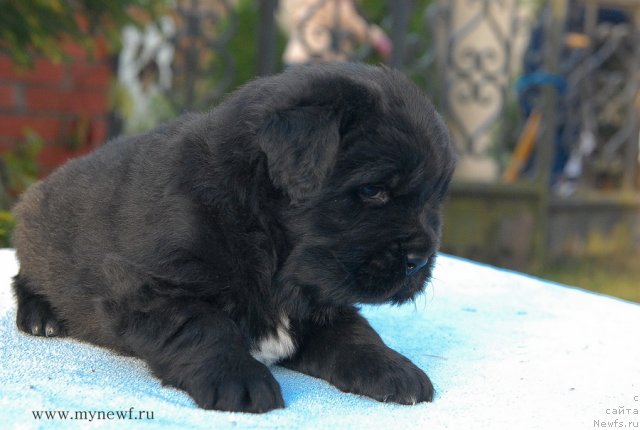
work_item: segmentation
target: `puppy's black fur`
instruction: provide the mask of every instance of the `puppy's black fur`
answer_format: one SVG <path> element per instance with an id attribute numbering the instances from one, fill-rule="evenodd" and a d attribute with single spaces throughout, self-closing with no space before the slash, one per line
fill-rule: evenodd
<path id="1" fill-rule="evenodd" d="M 22 331 L 39 336 L 69 336 L 142 358 L 164 383 L 186 390 L 202 408 L 260 413 L 284 406 L 279 386 L 265 364 L 277 363 L 326 380 L 344 391 L 405 404 L 432 400 L 433 388 L 427 376 L 406 358 L 387 347 L 354 306 L 358 303 L 403 303 L 413 298 L 429 280 L 440 235 L 440 207 L 453 171 L 454 158 L 445 126 L 426 97 L 401 74 L 385 68 L 347 64 L 294 68 L 278 76 L 256 80 L 242 88 L 210 113 L 187 115 L 147 133 L 110 142 L 90 155 L 70 162 L 27 192 L 14 211 L 18 220 L 14 240 L 21 266 L 13 284 L 18 302 L 17 325 Z"/>

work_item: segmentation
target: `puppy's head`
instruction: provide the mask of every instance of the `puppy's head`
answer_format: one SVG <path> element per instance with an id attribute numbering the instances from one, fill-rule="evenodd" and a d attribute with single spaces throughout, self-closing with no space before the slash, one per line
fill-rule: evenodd
<path id="1" fill-rule="evenodd" d="M 417 87 L 397 72 L 384 68 L 352 64 L 298 68 L 284 74 L 280 85 L 289 90 L 280 96 L 280 103 L 266 119 L 258 133 L 259 144 L 266 155 L 271 181 L 290 198 L 281 214 L 293 248 L 280 273 L 280 281 L 296 286 L 317 303 L 343 304 L 392 302 L 401 303 L 414 297 L 430 278 L 441 231 L 441 208 L 454 168 L 454 156 L 445 125 L 428 100 Z"/>

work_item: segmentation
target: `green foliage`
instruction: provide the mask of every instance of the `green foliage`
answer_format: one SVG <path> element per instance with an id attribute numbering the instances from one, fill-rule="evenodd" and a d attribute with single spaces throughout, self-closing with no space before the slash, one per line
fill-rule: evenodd
<path id="1" fill-rule="evenodd" d="M 371 21 L 379 24 L 383 20 L 387 13 L 386 1 L 382 0 L 363 0 L 359 2 L 359 6 L 362 10 L 367 18 Z"/>
<path id="2" fill-rule="evenodd" d="M 255 61 L 257 54 L 256 44 L 257 42 L 256 36 L 258 25 L 258 7 L 256 2 L 248 0 L 242 0 L 238 3 L 237 12 L 237 25 L 235 34 L 229 42 L 229 50 L 235 62 L 235 68 L 234 79 L 231 86 L 233 88 L 237 87 L 248 81 L 253 77 L 255 68 Z"/>
<path id="3" fill-rule="evenodd" d="M 258 56 L 257 48 L 258 44 L 257 38 L 257 30 L 259 23 L 258 1 L 250 0 L 239 0 L 236 10 L 237 28 L 228 46 L 235 63 L 235 75 L 230 89 L 234 89 L 253 78 L 255 74 L 256 60 Z M 388 8 L 388 2 L 384 0 L 361 0 L 358 4 L 364 15 L 370 22 L 378 24 L 388 32 L 390 23 Z M 424 12 L 427 6 L 431 4 L 434 0 L 416 0 L 413 6 L 416 13 L 412 15 L 410 23 L 410 31 L 423 37 L 426 32 L 423 21 Z M 277 38 L 276 71 L 283 70 L 282 57 L 287 41 L 287 37 L 282 31 L 278 31 Z M 369 63 L 379 63 L 383 60 L 374 52 L 365 61 Z"/>
<path id="4" fill-rule="evenodd" d="M 18 195 L 28 188 L 28 187 L 38 179 L 38 156 L 43 146 L 43 141 L 34 131 L 27 130 L 24 141 L 11 151 L 7 152 L 0 157 L 0 247 L 9 247 L 11 234 L 14 226 L 14 218 L 9 210 Z"/>
<path id="5" fill-rule="evenodd" d="M 84 46 L 90 51 L 94 48 L 96 34 L 104 34 L 110 42 L 118 41 L 120 28 L 125 24 L 134 23 L 135 20 L 130 12 L 133 6 L 155 15 L 160 12 L 166 1 L 162 0 L 53 0 L 0 0 L 0 48 L 7 52 L 18 65 L 31 66 L 34 53 L 42 54 L 56 61 L 60 61 L 66 58 L 60 42 L 71 40 Z"/>
<path id="6" fill-rule="evenodd" d="M 413 66 L 404 71 L 415 83 L 434 97 L 438 92 L 436 74 L 436 70 L 434 66 L 433 51 L 432 29 L 427 19 L 430 6 L 434 3 L 434 0 L 414 0 L 411 4 L 411 13 L 408 24 L 408 31 L 405 41 L 405 65 L 412 64 Z M 391 37 L 391 29 L 392 23 L 389 8 L 390 2 L 382 0 L 362 0 L 359 4 L 365 15 L 370 21 L 379 25 L 386 31 L 388 36 Z M 382 61 L 376 54 L 365 60 L 374 64 Z"/>
<path id="7" fill-rule="evenodd" d="M 115 81 L 111 84 L 109 91 L 109 96 L 110 104 L 125 120 L 121 133 L 125 135 L 130 135 L 144 132 L 165 121 L 175 118 L 179 112 L 179 106 L 175 106 L 164 94 L 158 93 L 151 96 L 148 110 L 141 114 L 135 112 L 133 97 L 122 84 Z"/>
<path id="8" fill-rule="evenodd" d="M 235 66 L 235 75 L 230 90 L 234 89 L 250 80 L 255 76 L 256 68 L 256 62 L 259 54 L 257 50 L 258 44 L 258 38 L 259 17 L 258 2 L 251 0 L 239 0 L 236 12 L 237 26 L 233 36 L 229 42 L 229 50 L 234 60 Z M 276 71 L 282 70 L 282 53 L 287 42 L 286 37 L 282 32 L 278 31 L 276 45 Z"/>
<path id="9" fill-rule="evenodd" d="M 610 255 L 588 258 L 578 261 L 566 262 L 562 264 L 552 264 L 537 271 L 534 275 L 566 284 L 640 303 L 640 268 L 637 263 L 640 256 L 636 253 L 624 255 Z"/>
<path id="10" fill-rule="evenodd" d="M 14 149 L 4 154 L 0 157 L 0 170 L 3 183 L 3 192 L 2 201 L 4 208 L 8 207 L 14 198 L 28 188 L 31 184 L 37 180 L 39 168 L 38 165 L 38 156 L 43 146 L 43 141 L 38 134 L 29 129 L 25 134 L 25 140 Z"/>
<path id="11" fill-rule="evenodd" d="M 10 211 L 0 211 L 0 248 L 4 248 L 11 247 L 11 235 L 15 224 L 13 216 Z"/>

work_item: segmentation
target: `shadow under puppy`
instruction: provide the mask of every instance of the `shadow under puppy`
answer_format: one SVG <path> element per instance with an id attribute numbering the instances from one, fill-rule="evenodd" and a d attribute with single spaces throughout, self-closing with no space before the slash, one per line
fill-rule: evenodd
<path id="1" fill-rule="evenodd" d="M 237 91 L 211 112 L 187 115 L 145 134 L 113 140 L 89 155 L 72 161 L 29 189 L 14 211 L 18 220 L 14 240 L 21 269 L 13 282 L 18 304 L 17 325 L 23 331 L 38 336 L 69 336 L 142 358 L 163 383 L 183 389 L 203 408 L 233 411 L 262 412 L 284 406 L 280 388 L 267 366 L 274 363 L 324 379 L 344 391 L 365 395 L 381 401 L 409 404 L 432 400 L 433 388 L 427 376 L 408 359 L 387 347 L 354 306 L 358 303 L 404 303 L 422 291 L 431 274 L 441 229 L 440 208 L 453 172 L 454 158 L 445 124 L 419 89 L 395 70 L 355 64 L 295 67 L 280 75 L 256 80 Z"/>

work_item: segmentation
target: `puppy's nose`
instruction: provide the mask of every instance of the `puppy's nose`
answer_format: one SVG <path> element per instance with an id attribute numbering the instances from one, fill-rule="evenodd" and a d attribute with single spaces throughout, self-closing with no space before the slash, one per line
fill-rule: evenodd
<path id="1" fill-rule="evenodd" d="M 412 253 L 408 253 L 406 259 L 406 276 L 413 276 L 428 263 L 428 256 L 424 254 Z"/>

